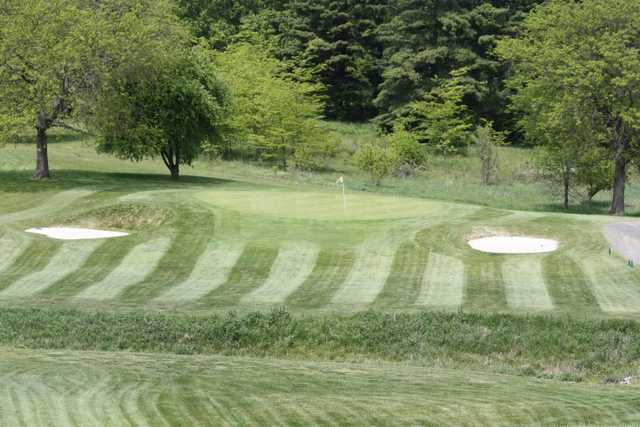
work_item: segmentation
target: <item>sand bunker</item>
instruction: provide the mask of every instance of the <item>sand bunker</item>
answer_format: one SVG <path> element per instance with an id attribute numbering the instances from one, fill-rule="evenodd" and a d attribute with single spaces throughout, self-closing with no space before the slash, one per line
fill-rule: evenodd
<path id="1" fill-rule="evenodd" d="M 78 240 L 101 239 L 126 236 L 130 233 L 79 228 L 57 227 L 53 227 L 49 228 L 32 228 L 25 231 L 31 233 L 44 235 L 54 239 L 63 240 Z"/>
<path id="2" fill-rule="evenodd" d="M 472 240 L 468 242 L 471 247 L 476 250 L 488 253 L 501 254 L 529 254 L 553 252 L 559 248 L 559 242 L 554 240 L 516 236 L 494 236 Z"/>

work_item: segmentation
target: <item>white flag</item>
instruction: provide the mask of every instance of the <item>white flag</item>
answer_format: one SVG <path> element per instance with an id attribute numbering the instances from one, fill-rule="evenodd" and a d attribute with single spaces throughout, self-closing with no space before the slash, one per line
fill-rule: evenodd
<path id="1" fill-rule="evenodd" d="M 337 179 L 336 184 L 344 184 L 344 178 L 345 177 L 341 176 Z"/>

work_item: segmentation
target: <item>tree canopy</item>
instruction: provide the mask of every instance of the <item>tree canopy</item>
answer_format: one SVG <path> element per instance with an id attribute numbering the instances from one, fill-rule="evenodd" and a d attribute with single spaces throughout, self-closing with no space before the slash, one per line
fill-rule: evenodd
<path id="1" fill-rule="evenodd" d="M 640 129 L 640 104 L 637 99 L 640 91 L 640 2 L 623 0 L 586 0 L 579 2 L 553 0 L 535 9 L 526 19 L 521 36 L 500 42 L 498 53 L 513 65 L 513 72 L 509 79 L 509 86 L 515 93 L 513 100 L 515 107 L 524 113 L 520 123 L 529 138 L 544 144 L 562 143 L 573 145 L 572 153 L 593 152 L 593 147 L 606 146 L 609 158 L 615 165 L 612 180 L 613 191 L 611 214 L 624 215 L 624 198 L 627 166 L 637 158 Z"/>
<path id="2" fill-rule="evenodd" d="M 178 50 L 146 64 L 134 64 L 123 67 L 114 74 L 107 88 L 100 94 L 93 124 L 98 134 L 98 149 L 128 160 L 139 161 L 146 157 L 160 156 L 174 178 L 178 178 L 181 165 L 191 165 L 201 152 L 204 144 L 215 145 L 222 141 L 223 123 L 228 107 L 228 98 L 226 88 L 216 77 L 216 71 L 210 53 L 205 49 L 195 47 L 188 50 Z"/>
<path id="3" fill-rule="evenodd" d="M 6 137 L 23 133 L 26 128 L 36 128 L 37 162 L 34 178 L 45 178 L 49 176 L 47 149 L 47 131 L 53 127 L 82 128 L 84 119 L 91 113 L 97 93 L 108 78 L 110 72 L 121 64 L 149 57 L 150 53 L 181 43 L 187 36 L 173 12 L 170 4 L 164 1 L 134 0 L 106 0 L 98 2 L 78 0 L 5 0 L 0 7 L 0 98 L 3 102 L 0 108 L 0 132 Z"/>

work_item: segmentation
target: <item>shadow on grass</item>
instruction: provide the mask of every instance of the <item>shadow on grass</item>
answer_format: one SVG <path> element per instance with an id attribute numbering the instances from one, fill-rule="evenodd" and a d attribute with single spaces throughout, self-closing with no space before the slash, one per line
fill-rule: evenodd
<path id="1" fill-rule="evenodd" d="M 172 180 L 169 175 L 141 173 L 122 173 L 96 172 L 80 170 L 54 170 L 51 179 L 36 181 L 32 180 L 32 171 L 0 171 L 0 191 L 21 193 L 30 192 L 40 192 L 56 190 L 65 190 L 80 187 L 90 187 L 102 188 L 116 187 L 120 188 L 127 187 L 134 187 L 138 191 L 143 190 L 148 191 L 162 189 L 185 189 L 192 186 L 221 186 L 233 183 L 235 181 L 210 177 L 184 175 L 178 180 Z"/>

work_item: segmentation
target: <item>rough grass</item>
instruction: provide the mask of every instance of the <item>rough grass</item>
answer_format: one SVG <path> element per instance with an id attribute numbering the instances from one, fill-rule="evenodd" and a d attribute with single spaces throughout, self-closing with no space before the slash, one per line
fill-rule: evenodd
<path id="1" fill-rule="evenodd" d="M 425 312 L 410 314 L 385 313 L 371 311 L 351 316 L 298 317 L 284 310 L 238 314 L 195 316 L 154 313 L 126 312 L 114 313 L 42 309 L 0 309 L 0 345 L 24 347 L 34 349 L 60 349 L 208 354 L 345 361 L 377 360 L 418 363 L 425 366 L 441 366 L 464 369 L 483 369 L 488 371 L 576 381 L 587 380 L 602 382 L 610 378 L 621 378 L 638 373 L 640 353 L 640 323 L 629 320 L 588 321 L 554 317 Z"/>
<path id="2" fill-rule="evenodd" d="M 125 230 L 132 231 L 139 231 L 160 226 L 168 221 L 171 215 L 170 211 L 160 207 L 125 203 L 92 210 L 63 220 L 63 225 L 84 228 Z"/>

